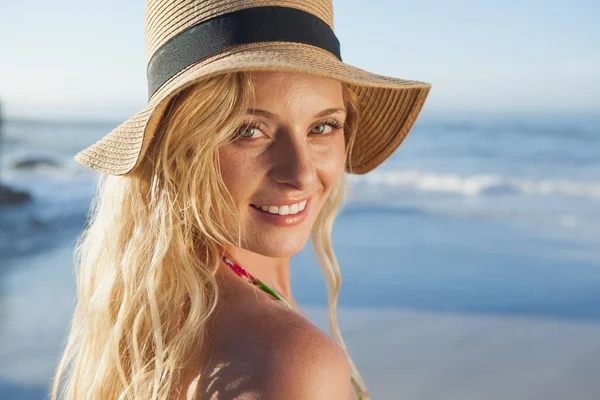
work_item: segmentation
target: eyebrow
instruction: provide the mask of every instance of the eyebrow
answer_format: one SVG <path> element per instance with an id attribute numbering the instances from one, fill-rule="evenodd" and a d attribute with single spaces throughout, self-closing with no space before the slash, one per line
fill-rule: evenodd
<path id="1" fill-rule="evenodd" d="M 265 110 L 251 108 L 247 110 L 247 114 L 261 116 L 265 118 L 273 120 L 278 119 L 278 115 Z M 338 112 L 346 112 L 346 108 L 328 108 L 314 115 L 314 118 L 318 118 L 326 116 L 331 115 Z"/>

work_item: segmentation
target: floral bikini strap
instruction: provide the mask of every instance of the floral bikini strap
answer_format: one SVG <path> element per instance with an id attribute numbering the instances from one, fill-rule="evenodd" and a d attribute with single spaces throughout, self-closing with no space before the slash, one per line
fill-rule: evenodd
<path id="1" fill-rule="evenodd" d="M 258 287 L 262 290 L 270 294 L 274 297 L 283 302 L 288 308 L 293 310 L 293 307 L 281 296 L 276 292 L 261 281 L 232 260 L 225 256 L 223 256 L 223 261 L 239 276 L 245 279 L 250 283 Z M 355 389 L 358 394 L 359 400 L 367 400 L 370 398 L 368 393 L 362 386 L 354 376 L 351 376 L 352 383 Z"/>
<path id="2" fill-rule="evenodd" d="M 293 309 L 291 305 L 281 296 L 257 278 L 256 278 L 243 268 L 230 259 L 224 256 L 223 259 L 237 275 L 248 280 L 249 282 L 283 302 L 288 308 Z"/>

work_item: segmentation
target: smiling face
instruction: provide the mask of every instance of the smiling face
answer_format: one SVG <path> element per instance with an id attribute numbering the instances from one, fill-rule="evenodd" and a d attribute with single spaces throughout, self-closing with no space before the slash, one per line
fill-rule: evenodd
<path id="1" fill-rule="evenodd" d="M 300 73 L 262 71 L 253 73 L 255 95 L 246 118 L 240 127 L 237 140 L 219 148 L 221 172 L 225 183 L 233 198 L 238 209 L 244 243 L 247 250 L 270 257 L 288 257 L 300 252 L 310 235 L 311 229 L 326 199 L 344 172 L 345 156 L 344 126 L 346 114 L 341 82 L 333 79 Z"/>

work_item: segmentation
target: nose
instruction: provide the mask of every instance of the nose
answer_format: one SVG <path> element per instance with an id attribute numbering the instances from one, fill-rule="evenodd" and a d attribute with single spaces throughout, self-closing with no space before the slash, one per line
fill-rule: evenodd
<path id="1" fill-rule="evenodd" d="M 312 186 L 316 178 L 316 172 L 314 163 L 311 156 L 309 145 L 305 139 L 296 136 L 284 134 L 280 134 L 275 142 L 271 147 L 271 158 L 273 162 L 269 174 L 270 178 L 279 183 L 288 185 L 302 191 L 308 191 Z"/>

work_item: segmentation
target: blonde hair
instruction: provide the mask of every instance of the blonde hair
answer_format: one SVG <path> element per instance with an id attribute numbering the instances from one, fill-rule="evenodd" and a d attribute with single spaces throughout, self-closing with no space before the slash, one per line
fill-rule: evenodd
<path id="1" fill-rule="evenodd" d="M 231 140 L 254 94 L 250 72 L 236 72 L 210 77 L 183 90 L 172 99 L 145 156 L 134 170 L 126 176 L 100 175 L 91 208 L 88 223 L 78 239 L 74 255 L 77 286 L 77 302 L 66 346 L 54 376 L 51 400 L 66 399 L 168 399 L 177 394 L 182 371 L 191 361 L 193 350 L 203 343 L 208 320 L 217 305 L 219 294 L 214 275 L 220 263 L 224 243 L 240 247 L 240 230 L 233 232 L 224 225 L 226 215 L 238 215 L 220 174 L 218 148 Z M 335 217 L 346 197 L 347 183 L 344 173 L 320 212 L 311 232 L 312 243 L 327 282 L 330 327 L 335 340 L 348 353 L 337 324 L 336 305 L 342 277 L 331 243 L 331 232 Z M 345 127 L 347 160 L 354 142 L 358 118 L 357 95 L 350 86 L 343 84 L 344 98 L 348 111 Z M 348 354 L 353 375 L 362 384 L 360 375 Z"/>

